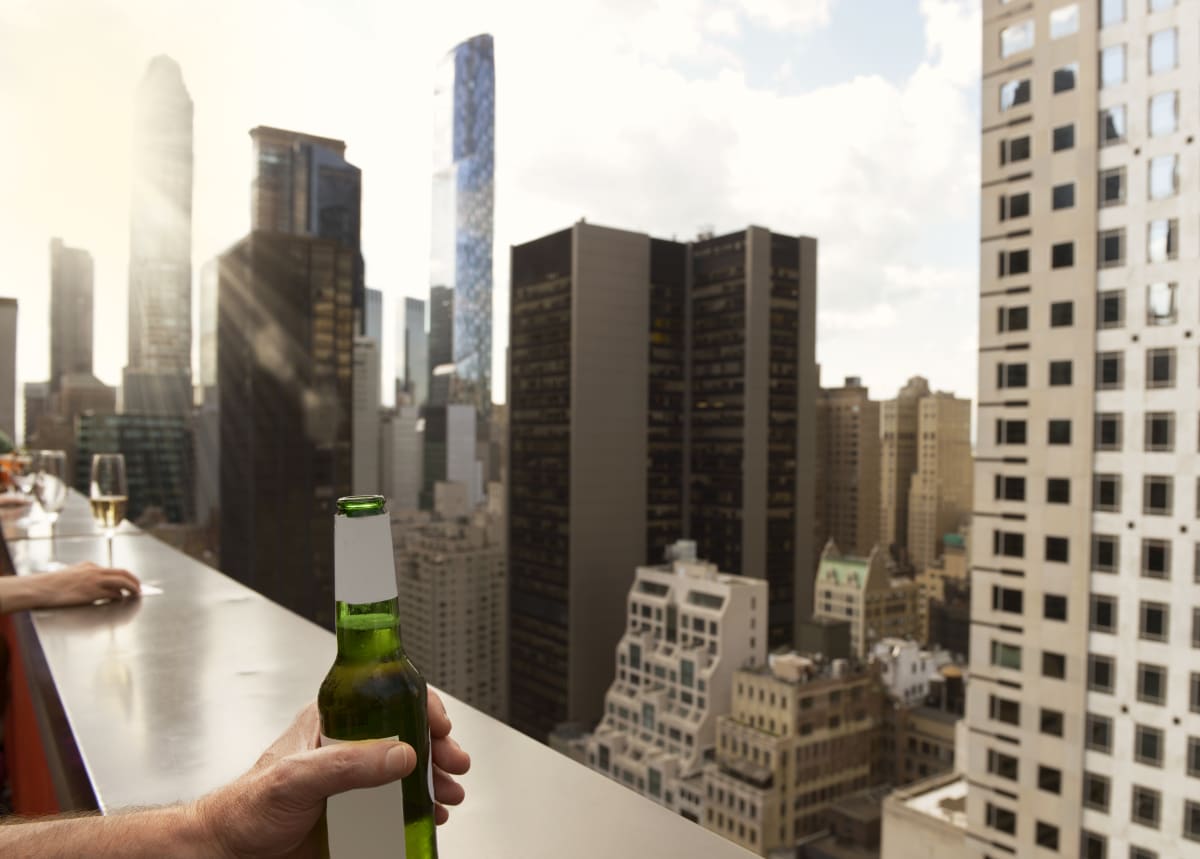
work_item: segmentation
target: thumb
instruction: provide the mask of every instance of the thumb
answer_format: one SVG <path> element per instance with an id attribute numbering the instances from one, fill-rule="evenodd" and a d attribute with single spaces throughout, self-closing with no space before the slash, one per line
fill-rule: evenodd
<path id="1" fill-rule="evenodd" d="M 379 786 L 407 776 L 415 769 L 416 757 L 414 750 L 408 744 L 392 741 L 369 741 L 365 742 L 347 742 L 290 755 L 279 762 L 279 777 L 272 785 L 280 790 L 275 795 L 287 805 L 301 808 L 316 805 L 332 795 L 350 790 Z"/>

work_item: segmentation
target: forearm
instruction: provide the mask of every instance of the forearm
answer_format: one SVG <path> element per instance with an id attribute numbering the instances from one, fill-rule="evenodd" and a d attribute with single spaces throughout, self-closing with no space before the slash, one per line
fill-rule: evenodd
<path id="1" fill-rule="evenodd" d="M 0 826 L 0 855 L 27 857 L 31 859 L 69 859 L 81 856 L 98 857 L 128 857 L 132 859 L 160 859 L 164 857 L 209 857 L 221 855 L 220 847 L 211 838 L 191 804 L 168 807 L 71 818 L 57 818 L 10 822 Z"/>
<path id="2" fill-rule="evenodd" d="M 42 593 L 41 583 L 33 576 L 25 576 L 8 575 L 0 577 L 0 614 L 6 614 L 25 610 L 43 605 L 45 597 Z"/>

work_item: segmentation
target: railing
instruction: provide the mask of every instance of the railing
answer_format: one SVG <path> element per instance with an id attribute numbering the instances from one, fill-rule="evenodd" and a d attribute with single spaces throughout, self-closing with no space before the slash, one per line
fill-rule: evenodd
<path id="1" fill-rule="evenodd" d="M 11 761 L 18 811 L 111 809 L 192 799 L 228 781 L 246 769 L 314 695 L 336 651 L 332 634 L 125 523 L 113 541 L 113 564 L 133 570 L 151 590 L 139 600 L 91 607 L 32 612 L 11 617 L 13 708 L 25 707 L 25 715 L 5 728 L 23 732 L 15 741 L 32 754 L 29 718 L 36 720 L 46 777 L 39 797 L 36 753 Z M 455 737 L 473 756 L 472 772 L 462 779 L 468 798 L 439 832 L 441 856 L 527 859 L 573 857 L 750 857 L 749 853 L 444 694 Z M 45 524 L 22 527 L 7 521 L 4 534 L 9 573 L 30 574 L 50 562 L 105 561 L 105 538 L 92 523 L 86 499 L 73 492 L 51 539 Z M 55 795 L 44 795 L 47 780 Z"/>

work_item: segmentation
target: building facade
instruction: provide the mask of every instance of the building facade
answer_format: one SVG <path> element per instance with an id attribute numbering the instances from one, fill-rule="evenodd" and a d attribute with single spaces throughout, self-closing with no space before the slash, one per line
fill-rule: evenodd
<path id="1" fill-rule="evenodd" d="M 397 314 L 397 334 L 395 358 L 396 368 L 397 404 L 400 392 L 405 395 L 406 404 L 416 406 L 424 405 L 428 399 L 429 383 L 429 341 L 425 320 L 425 301 L 406 297 Z"/>
<path id="2" fill-rule="evenodd" d="M 898 557 L 903 557 L 908 534 L 908 515 L 909 493 L 912 477 L 917 468 L 919 409 L 920 400 L 930 394 L 928 383 L 923 377 L 912 377 L 894 399 L 882 402 L 880 409 L 880 543 Z"/>
<path id="3" fill-rule="evenodd" d="M 0 298 L 0 431 L 6 435 L 14 448 L 19 440 L 16 431 L 17 388 L 16 379 L 18 302 L 13 298 Z"/>
<path id="4" fill-rule="evenodd" d="M 492 403 L 492 311 L 495 108 L 495 74 L 492 36 L 483 33 L 458 45 L 438 65 L 434 89 L 434 131 L 433 214 L 431 258 L 431 286 L 446 287 L 454 291 L 451 394 L 454 402 L 472 405 L 485 422 Z"/>
<path id="5" fill-rule="evenodd" d="M 604 717 L 594 733 L 586 738 L 586 764 L 697 823 L 703 817 L 703 768 L 715 749 L 717 717 L 728 712 L 735 671 L 766 663 L 767 586 L 764 581 L 723 574 L 712 564 L 696 559 L 695 543 L 680 541 L 672 548 L 672 560 L 657 567 L 638 567 L 628 597 L 627 626 L 616 649 L 614 680 L 606 696 Z"/>
<path id="6" fill-rule="evenodd" d="M 451 380 L 454 370 L 454 289 L 436 285 L 430 288 L 430 314 L 428 340 L 428 356 L 429 390 L 428 401 L 430 405 L 445 405 L 449 402 Z"/>
<path id="7" fill-rule="evenodd" d="M 70 373 L 93 373 L 93 259 L 87 251 L 66 246 L 58 237 L 50 242 L 51 270 L 50 289 L 50 388 L 52 393 L 58 393 L 63 375 Z"/>
<path id="8" fill-rule="evenodd" d="M 380 463 L 381 415 L 381 360 L 379 342 L 362 336 L 354 338 L 352 460 L 352 491 L 356 494 L 378 494 L 382 492 L 382 474 Z"/>
<path id="9" fill-rule="evenodd" d="M 816 535 L 822 547 L 829 538 L 853 554 L 866 556 L 879 541 L 879 521 L 881 502 L 880 473 L 880 404 L 869 399 L 868 391 L 858 377 L 847 377 L 842 388 L 820 388 L 817 404 L 817 448 L 816 461 L 820 474 L 816 495 L 817 517 L 823 532 Z"/>
<path id="10" fill-rule="evenodd" d="M 815 239 L 779 236 L 761 228 L 687 244 L 582 223 L 513 249 L 509 423 L 512 718 L 515 726 L 542 739 L 561 721 L 596 721 L 603 706 L 605 658 L 620 637 L 623 589 L 610 571 L 660 561 L 677 535 L 687 534 L 720 569 L 769 581 L 768 646 L 792 642 L 797 620 L 810 615 L 815 368 Z"/>
<path id="11" fill-rule="evenodd" d="M 380 467 L 383 493 L 389 501 L 389 510 L 415 510 L 419 508 L 421 492 L 424 484 L 424 423 L 416 406 L 401 406 L 395 409 L 385 409 L 381 411 L 380 424 Z"/>
<path id="12" fill-rule="evenodd" d="M 1039 0 L 1019 5 L 990 0 L 983 5 L 982 207 L 979 422 L 972 549 L 972 681 L 967 691 L 970 744 L 967 805 L 970 855 L 1179 856 L 1200 852 L 1200 808 L 1193 779 L 1200 770 L 1200 670 L 1193 576 L 1197 474 L 1197 349 L 1192 329 L 1198 313 L 1196 220 L 1200 173 L 1192 140 L 1200 127 L 1200 6 L 1169 1 L 1080 3 Z"/>
<path id="13" fill-rule="evenodd" d="M 909 562 L 915 570 L 920 570 L 940 557 L 944 535 L 957 532 L 969 519 L 972 501 L 971 401 L 939 392 L 919 400 L 917 429 L 918 439 L 916 468 L 909 485 L 907 553 Z"/>
<path id="14" fill-rule="evenodd" d="M 919 591 L 913 579 L 892 576 L 882 548 L 877 547 L 865 558 L 842 553 L 836 544 L 830 541 L 822 553 L 814 584 L 814 617 L 850 621 L 851 650 L 858 659 L 865 660 L 875 642 L 887 638 L 915 638 L 919 633 Z"/>

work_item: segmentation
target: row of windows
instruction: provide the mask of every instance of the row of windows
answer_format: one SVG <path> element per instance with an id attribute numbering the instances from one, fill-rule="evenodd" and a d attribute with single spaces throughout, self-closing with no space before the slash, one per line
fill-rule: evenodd
<path id="1" fill-rule="evenodd" d="M 1141 599 L 1138 605 L 1138 637 L 1148 641 L 1165 642 L 1169 640 L 1170 605 L 1166 603 Z M 1118 611 L 1119 601 L 1114 595 L 1094 594 L 1090 597 L 1089 620 L 1089 629 L 1094 632 L 1110 634 L 1118 634 Z M 1200 609 L 1192 608 L 1190 640 L 1191 647 L 1200 649 Z"/>
<path id="2" fill-rule="evenodd" d="M 1177 373 L 1177 351 L 1175 347 L 1149 348 L 1144 352 L 1144 384 L 1147 389 L 1175 388 Z M 1117 390 L 1123 388 L 1125 379 L 1124 364 L 1124 353 L 1119 351 L 1108 351 L 1095 354 L 1095 387 L 1101 390 Z M 1027 362 L 997 362 L 996 367 L 996 387 L 1001 390 L 1026 388 L 1029 384 L 1029 366 Z M 1048 367 L 1048 381 L 1051 386 L 1072 384 L 1072 363 L 1068 361 L 1050 361 Z"/>
<path id="3" fill-rule="evenodd" d="M 1169 579 L 1171 572 L 1171 541 L 1158 538 L 1143 537 L 1141 541 L 1140 575 L 1146 578 Z M 1117 573 L 1119 565 L 1119 536 L 1106 534 L 1093 534 L 1092 538 L 1091 555 L 1091 571 L 1103 573 Z M 993 553 L 999 557 L 1025 558 L 1025 535 L 1021 533 L 993 530 Z M 1046 537 L 1045 560 L 1055 562 L 1065 562 L 1069 554 L 1067 537 Z M 1197 544 L 1196 573 L 1200 576 L 1200 544 Z"/>
<path id="4" fill-rule="evenodd" d="M 1150 75 L 1168 72 L 1178 66 L 1178 31 L 1173 27 L 1159 30 L 1147 36 L 1147 70 Z M 1035 43 L 1035 22 L 1031 19 L 1025 19 L 1000 30 L 1000 57 L 1004 59 L 1032 49 Z M 1051 11 L 1049 18 L 1050 36 L 1052 40 L 1075 34 L 1079 26 L 1078 4 L 1072 3 Z M 1120 45 L 1120 61 L 1114 58 L 1109 60 L 1110 65 L 1115 66 L 1119 63 L 1120 78 L 1116 77 L 1118 68 L 1110 68 L 1109 85 L 1124 80 L 1124 45 Z M 1102 7 L 1102 27 L 1125 19 L 1123 7 L 1119 19 L 1114 15 L 1111 21 L 1104 21 L 1105 11 Z M 1104 0 L 1105 7 L 1121 0 Z M 1101 65 L 1105 61 L 1102 54 Z"/>
<path id="5" fill-rule="evenodd" d="M 1170 325 L 1179 321 L 1178 299 L 1179 291 L 1177 282 L 1157 281 L 1146 285 L 1146 324 L 1150 326 Z M 1124 326 L 1126 314 L 1126 297 L 1124 288 L 1101 291 L 1097 298 L 1097 329 L 1116 329 Z M 1029 330 L 1030 324 L 1029 305 L 1016 305 L 997 307 L 997 333 L 1009 333 Z M 1065 327 L 1073 324 L 1073 301 L 1054 302 L 1050 306 L 1049 327 Z"/>

